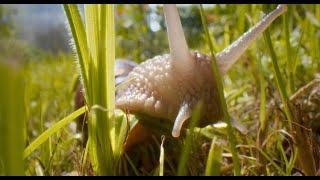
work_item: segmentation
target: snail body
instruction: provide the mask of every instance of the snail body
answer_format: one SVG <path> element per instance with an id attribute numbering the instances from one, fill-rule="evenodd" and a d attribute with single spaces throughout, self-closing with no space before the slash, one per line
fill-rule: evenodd
<path id="1" fill-rule="evenodd" d="M 194 69 L 186 74 L 182 74 L 169 62 L 172 61 L 170 54 L 165 54 L 161 56 L 157 56 L 142 63 L 131 71 L 128 76 L 128 83 L 127 87 L 118 91 L 116 98 L 116 108 L 123 109 L 133 114 L 138 113 L 144 115 L 164 119 L 171 122 L 175 120 L 181 108 L 184 108 L 182 116 L 190 117 L 194 106 L 201 100 L 203 100 L 202 118 L 199 125 L 202 127 L 208 125 L 213 119 L 220 120 L 222 116 L 215 79 L 212 75 L 211 60 L 209 56 L 201 54 L 196 51 L 191 53 L 194 60 Z"/>

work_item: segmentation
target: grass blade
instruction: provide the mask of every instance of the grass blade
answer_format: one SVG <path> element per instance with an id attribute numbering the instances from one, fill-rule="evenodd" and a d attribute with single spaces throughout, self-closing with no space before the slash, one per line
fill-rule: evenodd
<path id="1" fill-rule="evenodd" d="M 232 156 L 234 165 L 234 174 L 237 176 L 241 175 L 240 174 L 240 161 L 238 155 L 236 151 L 236 139 L 233 128 L 231 124 L 231 119 L 228 112 L 226 101 L 224 96 L 222 79 L 220 75 L 220 73 L 218 69 L 217 62 L 213 49 L 213 45 L 209 33 L 207 23 L 205 19 L 205 13 L 203 9 L 202 5 L 200 5 L 200 11 L 202 23 L 208 40 L 211 53 L 212 63 L 212 69 L 217 81 L 217 86 L 219 97 L 220 103 L 223 111 L 223 115 L 224 119 L 228 126 L 227 127 L 228 139 L 230 143 Z"/>
<path id="2" fill-rule="evenodd" d="M 210 149 L 209 154 L 207 161 L 205 173 L 206 176 L 216 176 L 220 175 L 220 170 L 222 158 L 222 147 L 218 145 L 216 141 L 217 141 L 216 137 L 214 137 L 212 141 Z"/>
<path id="3" fill-rule="evenodd" d="M 23 77 L 23 72 L 20 68 L 5 64 L 0 60 L 0 83 L 2 86 L 0 89 L 0 175 L 24 175 L 23 149 L 24 147 L 24 124 L 26 119 L 25 102 L 24 104 L 25 94 L 25 85 Z"/>
<path id="4" fill-rule="evenodd" d="M 268 47 L 272 62 L 273 68 L 275 75 L 277 86 L 280 93 L 281 99 L 284 104 L 284 109 L 286 114 L 288 118 L 289 124 L 289 128 L 291 132 L 292 129 L 292 115 L 289 109 L 288 100 L 288 94 L 286 90 L 284 80 L 281 74 L 280 69 L 278 64 L 278 60 L 272 44 L 269 29 L 266 29 L 264 33 L 264 37 Z"/>
<path id="5" fill-rule="evenodd" d="M 165 139 L 165 135 L 164 137 L 163 135 L 162 140 L 160 147 L 160 156 L 159 161 L 160 165 L 158 166 L 160 166 L 159 171 L 159 176 L 163 176 L 164 174 L 164 152 L 165 154 L 163 146 Z"/>
<path id="6" fill-rule="evenodd" d="M 77 5 L 73 4 L 64 4 L 63 6 L 68 20 L 70 29 L 74 40 L 75 50 L 79 64 L 80 75 L 81 75 L 84 86 L 85 92 L 85 99 L 88 101 L 90 100 L 86 97 L 91 93 L 86 91 L 90 90 L 88 88 L 89 85 L 88 82 L 88 76 L 89 72 L 88 63 L 90 59 L 90 55 L 88 49 L 86 34 L 79 10 L 78 11 Z"/>
<path id="7" fill-rule="evenodd" d="M 137 169 L 132 161 L 129 156 L 125 153 L 124 152 L 125 157 L 129 163 L 133 170 L 136 176 L 139 176 L 139 173 Z"/>
<path id="8" fill-rule="evenodd" d="M 191 123 L 189 129 L 189 131 L 185 140 L 185 144 L 183 147 L 179 162 L 177 174 L 179 176 L 185 176 L 186 174 L 186 169 L 188 160 L 189 160 L 191 148 L 192 146 L 194 133 L 194 129 L 197 125 L 200 118 L 200 116 L 201 104 L 198 104 L 194 109 L 192 115 Z"/>
<path id="9" fill-rule="evenodd" d="M 85 29 L 77 7 L 76 5 L 64 5 L 65 11 L 68 18 L 71 30 L 75 43 L 78 56 L 78 62 L 80 65 L 80 73 L 83 78 L 86 100 L 90 110 L 88 123 L 89 139 L 89 147 L 88 151 L 91 158 L 91 162 L 95 172 L 101 175 L 109 175 L 114 174 L 114 161 L 115 159 L 113 149 L 114 149 L 115 135 L 111 129 L 114 129 L 115 87 L 114 72 L 115 58 L 114 5 L 96 5 L 85 5 Z M 100 108 L 93 108 L 95 107 L 102 107 Z"/>
<path id="10" fill-rule="evenodd" d="M 35 150 L 40 147 L 40 145 L 44 143 L 47 139 L 55 133 L 57 132 L 68 124 L 79 116 L 83 114 L 87 111 L 87 109 L 84 105 L 84 107 L 80 108 L 66 117 L 59 121 L 51 127 L 44 132 L 39 136 L 24 150 L 23 157 L 26 158 Z"/>
<path id="11" fill-rule="evenodd" d="M 289 73 L 288 78 L 289 83 L 288 84 L 288 88 L 287 88 L 290 95 L 294 93 L 295 89 L 294 83 L 293 68 L 293 60 L 291 54 L 292 56 L 292 50 L 290 42 L 290 29 L 289 31 L 290 15 L 291 9 L 289 5 L 286 15 L 285 13 L 282 18 L 283 21 L 284 31 L 283 31 L 285 36 L 286 52 L 288 68 Z"/>

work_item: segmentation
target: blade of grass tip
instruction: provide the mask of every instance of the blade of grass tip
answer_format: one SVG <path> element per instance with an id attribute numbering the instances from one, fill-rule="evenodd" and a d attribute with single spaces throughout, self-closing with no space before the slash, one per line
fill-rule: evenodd
<path id="1" fill-rule="evenodd" d="M 88 94 L 90 94 L 88 86 L 89 71 L 88 64 L 90 61 L 90 56 L 88 47 L 87 42 L 86 34 L 82 20 L 80 14 L 78 7 L 74 4 L 64 4 L 63 7 L 64 7 L 64 11 L 68 20 L 72 36 L 74 40 L 75 50 L 77 57 L 77 59 L 79 63 L 80 74 L 82 78 L 84 86 L 85 92 L 85 98 L 88 103 L 91 104 L 88 98 Z"/>
<path id="2" fill-rule="evenodd" d="M 217 63 L 213 49 L 211 38 L 209 34 L 207 23 L 205 19 L 205 13 L 203 9 L 202 5 L 200 5 L 200 13 L 203 27 L 207 36 L 211 53 L 212 61 L 212 69 L 217 81 L 217 87 L 219 96 L 219 100 L 222 107 L 224 120 L 227 124 L 227 127 L 228 139 L 230 143 L 230 147 L 232 155 L 232 157 L 234 165 L 234 174 L 239 177 L 241 168 L 240 165 L 240 161 L 238 155 L 236 151 L 236 144 L 237 144 L 236 140 L 236 136 L 235 136 L 233 127 L 231 125 L 231 120 L 228 111 L 226 101 L 224 96 L 222 79 L 220 75 L 220 73 L 218 69 Z"/>
<path id="3" fill-rule="evenodd" d="M 18 176 L 24 175 L 24 171 L 23 150 L 25 144 L 24 139 L 23 133 L 25 128 L 24 123 L 26 119 L 25 102 L 24 103 L 25 95 L 25 89 L 24 74 L 21 68 L 10 64 L 2 63 L 0 58 L 0 83 L 2 86 L 0 89 L 0 175 L 8 175 L 6 176 L 20 175 Z"/>
<path id="4" fill-rule="evenodd" d="M 79 116 L 83 114 L 87 111 L 87 109 L 84 105 L 84 107 L 80 108 L 66 117 L 56 123 L 44 132 L 39 136 L 29 145 L 25 148 L 23 155 L 24 158 L 26 158 L 35 150 L 40 147 L 40 145 L 44 143 L 47 139 L 55 133 L 59 131 L 60 129 L 64 127 Z"/>
<path id="5" fill-rule="evenodd" d="M 162 141 L 160 147 L 160 152 L 159 165 L 160 163 L 159 167 L 160 165 L 159 172 L 159 176 L 163 176 L 164 174 L 164 156 L 165 154 L 163 146 L 165 140 L 165 136 L 163 136 L 161 137 Z"/>
<path id="6" fill-rule="evenodd" d="M 187 163 L 188 162 L 191 149 L 193 134 L 194 136 L 194 129 L 197 125 L 200 118 L 200 116 L 201 104 L 199 103 L 194 109 L 193 113 L 192 114 L 191 123 L 189 129 L 189 131 L 186 137 L 184 146 L 183 147 L 179 162 L 177 174 L 179 176 L 184 176 L 186 175 Z"/>
<path id="7" fill-rule="evenodd" d="M 220 170 L 222 158 L 222 147 L 220 146 L 216 143 L 217 139 L 215 136 L 212 140 L 211 146 L 210 148 L 209 155 L 207 161 L 205 173 L 206 176 L 216 176 L 220 175 Z"/>

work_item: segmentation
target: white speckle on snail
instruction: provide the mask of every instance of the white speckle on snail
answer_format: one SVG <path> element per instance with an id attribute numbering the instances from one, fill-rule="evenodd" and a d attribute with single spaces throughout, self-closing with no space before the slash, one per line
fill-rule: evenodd
<path id="1" fill-rule="evenodd" d="M 158 113 L 160 113 L 161 109 L 161 102 L 158 100 L 155 104 L 155 111 Z"/>
<path id="2" fill-rule="evenodd" d="M 154 101 L 154 97 L 153 96 L 149 97 L 146 101 L 146 105 L 153 105 Z"/>

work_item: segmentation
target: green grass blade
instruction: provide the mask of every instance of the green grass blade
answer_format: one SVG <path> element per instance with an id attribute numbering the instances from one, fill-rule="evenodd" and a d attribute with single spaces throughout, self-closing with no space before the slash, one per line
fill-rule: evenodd
<path id="1" fill-rule="evenodd" d="M 231 119 L 229 115 L 227 106 L 223 90 L 223 82 L 220 73 L 218 69 L 217 61 L 213 50 L 213 46 L 210 35 L 209 34 L 207 23 L 205 19 L 205 13 L 203 9 L 202 5 L 200 5 L 200 11 L 202 23 L 208 40 L 211 53 L 212 63 L 212 69 L 217 81 L 217 87 L 219 96 L 219 100 L 223 111 L 224 119 L 228 125 L 227 128 L 228 135 L 228 139 L 230 143 L 232 156 L 234 165 L 234 174 L 238 176 L 240 175 L 240 170 L 241 170 L 239 157 L 236 151 L 236 143 L 237 145 L 236 138 L 234 132 L 234 130 L 231 124 Z"/>
<path id="2" fill-rule="evenodd" d="M 99 6 L 95 4 L 89 4 L 84 6 L 85 22 L 85 26 L 89 51 L 91 54 L 94 65 L 95 66 L 97 66 L 97 62 L 99 58 L 98 54 L 99 40 Z"/>
<path id="3" fill-rule="evenodd" d="M 115 58 L 114 5 L 96 5 L 98 4 L 92 5 L 87 4 L 84 6 L 85 14 L 85 29 L 76 5 L 64 5 L 65 11 L 68 18 L 72 34 L 74 38 L 80 66 L 80 72 L 84 80 L 85 92 L 87 102 L 90 108 L 88 129 L 89 127 L 89 136 L 90 142 L 88 151 L 91 158 L 91 162 L 95 172 L 101 175 L 107 174 L 109 175 L 114 174 L 114 154 L 112 145 L 114 141 L 115 134 L 111 134 L 114 127 L 115 89 L 114 70 Z M 91 108 L 93 107 L 103 107 L 101 108 Z"/>
<path id="4" fill-rule="evenodd" d="M 25 87 L 24 76 L 23 72 L 20 68 L 2 63 L 0 58 L 0 82 L 1 86 L 0 91 L 0 175 L 5 175 L 9 176 L 16 175 L 24 175 L 23 149 L 25 144 L 23 135 L 24 129 L 24 124 L 26 120 L 26 115 L 24 99 L 25 99 Z"/>
<path id="5" fill-rule="evenodd" d="M 86 167 L 87 162 L 89 149 L 88 151 L 89 148 L 90 140 L 89 138 L 86 144 L 85 149 L 82 156 L 81 163 L 81 172 L 83 176 L 84 174 L 85 169 L 87 166 Z"/>
<path id="6" fill-rule="evenodd" d="M 295 90 L 293 72 L 293 66 L 292 59 L 293 61 L 291 54 L 292 56 L 292 50 L 290 42 L 290 32 L 289 27 L 290 19 L 290 15 L 291 9 L 289 5 L 286 15 L 285 13 L 282 17 L 284 29 L 284 33 L 286 48 L 286 53 L 288 69 L 289 73 L 288 78 L 289 83 L 288 84 L 288 88 L 289 95 L 293 94 Z"/>
<path id="7" fill-rule="evenodd" d="M 296 73 L 297 66 L 298 62 L 297 58 L 299 53 L 299 51 L 302 46 L 302 40 L 304 36 L 305 32 L 304 34 L 304 31 L 302 31 L 300 36 L 298 45 L 295 51 L 293 58 L 293 66 L 292 64 L 293 68 L 293 78 Z"/>
<path id="8" fill-rule="evenodd" d="M 66 117 L 56 123 L 51 127 L 44 132 L 38 137 L 24 150 L 23 157 L 26 158 L 35 150 L 40 147 L 40 145 L 44 143 L 47 139 L 55 133 L 57 132 L 68 124 L 79 116 L 86 112 L 87 110 L 88 109 L 84 106 L 85 107 L 80 108 Z"/>
<path id="9" fill-rule="evenodd" d="M 123 145 L 126 139 L 128 131 L 129 124 L 127 123 L 130 123 L 126 121 L 125 114 L 123 114 L 115 116 L 115 119 L 114 126 L 111 133 L 113 136 L 110 138 L 114 137 L 111 143 L 112 143 L 113 150 L 115 158 L 118 161 L 120 157 L 123 152 Z"/>
<path id="10" fill-rule="evenodd" d="M 222 158 L 222 147 L 217 144 L 216 142 L 217 140 L 215 136 L 212 140 L 211 146 L 210 148 L 209 155 L 207 161 L 205 173 L 206 176 L 216 176 L 220 175 L 220 170 Z"/>
<path id="11" fill-rule="evenodd" d="M 191 125 L 190 123 L 189 131 L 185 140 L 185 143 L 183 147 L 179 162 L 177 174 L 179 176 L 185 176 L 186 174 L 187 163 L 189 159 L 192 146 L 194 133 L 194 129 L 197 125 L 200 118 L 200 116 L 201 104 L 198 104 L 194 109 L 193 113 L 192 114 Z"/>
<path id="12" fill-rule="evenodd" d="M 261 125 L 260 127 L 264 132 L 266 129 L 267 120 L 266 117 L 266 82 L 264 78 L 263 73 L 262 66 L 260 58 L 257 62 L 258 62 L 259 75 L 260 85 L 260 103 L 259 120 Z"/>
<path id="13" fill-rule="evenodd" d="M 107 71 L 106 82 L 107 82 L 106 86 L 107 92 L 107 104 L 109 111 L 109 118 L 113 116 L 114 111 L 115 107 L 115 76 L 114 72 L 115 62 L 115 34 L 114 9 L 114 5 L 107 5 L 106 8 L 106 27 L 105 32 L 101 31 L 103 35 L 104 34 L 105 34 L 105 42 L 106 40 L 105 46 L 101 47 L 102 52 L 101 53 L 106 59 L 106 64 L 105 64 Z M 103 22 L 100 24 L 104 25 Z M 104 6 L 106 5 L 101 5 Z M 101 37 L 104 38 L 103 36 Z"/>
<path id="14" fill-rule="evenodd" d="M 73 4 L 63 4 L 64 8 L 69 24 L 74 42 L 76 52 L 78 59 L 77 57 L 79 64 L 80 74 L 82 78 L 85 89 L 85 96 L 87 101 L 90 101 L 87 97 L 90 92 L 86 92 L 90 90 L 88 87 L 89 71 L 88 63 L 89 63 L 91 58 L 88 49 L 86 34 L 85 30 L 77 5 Z"/>
<path id="15" fill-rule="evenodd" d="M 266 29 L 264 33 L 264 38 L 267 44 L 271 58 L 274 72 L 275 74 L 276 82 L 278 89 L 280 93 L 281 99 L 284 105 L 284 110 L 287 116 L 289 122 L 289 126 L 290 132 L 292 129 L 292 115 L 290 109 L 289 110 L 288 94 L 285 87 L 286 87 L 285 82 L 281 74 L 280 69 L 278 64 L 278 60 L 271 41 L 271 36 L 269 30 L 270 29 Z"/>

